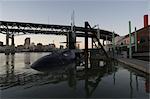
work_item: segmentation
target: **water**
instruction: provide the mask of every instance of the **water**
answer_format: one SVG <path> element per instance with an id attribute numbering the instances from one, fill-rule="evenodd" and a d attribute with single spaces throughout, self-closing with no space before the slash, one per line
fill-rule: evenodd
<path id="1" fill-rule="evenodd" d="M 47 72 L 41 72 L 34 70 L 30 68 L 30 65 L 34 62 L 39 58 L 45 55 L 50 54 L 48 53 L 17 53 L 13 56 L 14 55 L 6 56 L 1 53 L 0 56 L 0 88 L 1 98 L 19 98 L 17 99 L 24 98 L 143 98 L 148 99 L 149 97 L 149 86 L 150 82 L 148 80 L 149 76 L 143 73 L 136 70 L 132 69 L 127 66 L 117 62 L 110 62 L 108 63 L 104 66 L 102 66 L 104 63 L 100 61 L 92 61 L 90 65 L 88 66 L 93 66 L 100 65 L 100 69 L 90 69 L 86 71 L 81 68 L 83 67 L 79 67 L 79 66 L 84 64 L 79 62 L 69 64 L 69 66 L 72 67 L 78 66 L 78 67 L 76 67 L 82 69 L 78 71 L 74 68 L 71 68 L 67 70 L 63 70 Z"/>

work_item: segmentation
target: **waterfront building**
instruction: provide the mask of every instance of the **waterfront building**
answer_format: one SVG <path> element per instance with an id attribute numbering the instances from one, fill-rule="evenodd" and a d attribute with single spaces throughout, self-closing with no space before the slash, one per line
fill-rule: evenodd
<path id="1" fill-rule="evenodd" d="M 37 51 L 43 51 L 43 44 L 41 43 L 37 43 L 37 45 L 35 49 Z"/>
<path id="2" fill-rule="evenodd" d="M 32 42 L 29 47 L 30 52 L 31 51 L 35 51 L 36 46 L 34 42 Z"/>
<path id="3" fill-rule="evenodd" d="M 49 47 L 53 49 L 53 48 L 57 48 L 56 47 L 54 43 L 53 44 L 49 44 Z"/>
<path id="4" fill-rule="evenodd" d="M 19 52 L 23 51 L 25 47 L 23 46 L 25 45 L 17 45 L 16 50 L 18 52 Z"/>
<path id="5" fill-rule="evenodd" d="M 148 25 L 148 15 L 145 15 L 144 18 L 144 27 L 140 28 L 142 29 L 136 30 L 137 36 L 136 40 L 137 38 L 137 46 L 138 44 L 137 48 L 137 52 L 148 52 L 149 51 L 150 41 L 150 31 L 149 33 L 150 29 L 150 25 Z M 128 48 L 130 41 L 129 34 L 126 35 L 121 39 L 118 41 L 117 42 L 117 46 L 121 47 L 125 47 Z M 133 48 L 132 48 L 134 51 L 135 43 L 135 31 L 131 33 L 131 43 Z"/>
<path id="6" fill-rule="evenodd" d="M 149 61 L 150 49 L 149 50 L 150 42 L 150 25 L 148 25 L 148 15 L 144 15 L 144 27 L 143 27 L 137 30 L 136 31 L 136 27 L 133 33 L 132 31 L 131 35 L 131 43 L 132 57 L 135 58 L 143 60 Z M 127 35 L 126 35 L 121 39 L 117 41 L 115 47 L 116 51 L 120 54 L 124 53 L 129 54 L 129 50 L 130 38 L 128 33 Z"/>

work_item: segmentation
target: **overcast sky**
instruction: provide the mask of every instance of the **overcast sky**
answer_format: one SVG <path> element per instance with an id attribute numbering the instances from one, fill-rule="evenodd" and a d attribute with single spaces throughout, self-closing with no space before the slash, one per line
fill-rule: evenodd
<path id="1" fill-rule="evenodd" d="M 78 26 L 84 26 L 84 21 L 88 21 L 92 27 L 96 24 L 99 24 L 100 28 L 103 29 L 110 31 L 114 31 L 120 35 L 126 35 L 128 32 L 128 21 L 130 20 L 132 23 L 132 30 L 133 32 L 135 26 L 139 29 L 143 27 L 143 16 L 146 14 L 150 14 L 150 2 L 149 0 L 0 0 L 0 20 L 5 21 L 16 21 L 21 22 L 40 23 L 59 24 L 66 25 L 70 25 L 71 23 L 71 14 L 74 9 L 75 13 L 75 25 Z M 15 37 L 15 44 L 23 44 L 26 37 L 31 37 L 31 41 L 36 43 L 40 42 L 44 44 L 48 44 L 53 42 L 53 39 L 57 46 L 59 46 L 59 41 L 64 41 L 66 40 L 64 36 L 59 36 L 42 35 L 44 36 L 38 35 L 24 35 L 26 36 L 21 36 Z M 0 34 L 0 41 L 3 41 L 5 44 L 5 36 Z M 79 41 L 81 40 L 82 41 L 80 38 Z"/>

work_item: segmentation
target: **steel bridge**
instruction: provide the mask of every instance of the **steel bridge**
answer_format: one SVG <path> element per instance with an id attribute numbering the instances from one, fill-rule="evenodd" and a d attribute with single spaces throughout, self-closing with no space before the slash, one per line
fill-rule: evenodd
<path id="1" fill-rule="evenodd" d="M 64 25 L 60 25 L 46 24 L 31 23 L 19 22 L 2 21 L 0 21 L 0 33 L 5 34 L 9 33 L 9 34 L 13 35 L 17 35 L 32 34 L 46 34 L 63 35 L 67 35 L 71 30 L 71 26 Z M 86 29 L 83 27 L 79 27 L 75 26 L 75 30 L 77 38 L 78 37 L 85 37 L 85 31 L 88 31 L 89 32 L 88 37 L 92 37 L 94 35 L 91 33 L 97 33 L 97 29 Z M 111 32 L 104 30 L 100 30 L 100 36 L 99 38 L 104 40 L 108 39 L 107 40 L 111 41 L 112 39 L 112 32 Z M 118 34 L 115 34 L 115 36 L 118 36 Z"/>
<path id="2" fill-rule="evenodd" d="M 72 26 L 62 25 L 43 24 L 34 23 L 16 22 L 4 21 L 0 21 L 0 33 L 5 34 L 6 36 L 6 44 L 5 53 L 7 54 L 11 53 L 15 53 L 15 47 L 14 40 L 14 36 L 18 35 L 33 34 L 45 34 L 62 35 L 66 35 L 68 37 L 67 40 L 69 49 L 75 49 L 76 37 L 84 37 L 85 39 L 85 56 L 87 52 L 88 54 L 88 38 L 92 38 L 92 49 L 93 47 L 94 46 L 101 49 L 100 52 L 106 56 L 106 53 L 102 45 L 99 40 L 99 39 L 103 39 L 103 44 L 105 40 L 111 41 L 112 39 L 113 33 L 108 31 L 104 30 L 101 29 L 99 33 L 98 30 L 99 29 L 95 29 L 91 28 L 91 27 L 88 22 L 85 22 L 85 27 Z M 9 46 L 9 37 L 12 41 L 11 42 L 11 46 Z M 116 33 L 114 36 L 118 36 Z M 98 42 L 98 45 L 95 43 Z"/>

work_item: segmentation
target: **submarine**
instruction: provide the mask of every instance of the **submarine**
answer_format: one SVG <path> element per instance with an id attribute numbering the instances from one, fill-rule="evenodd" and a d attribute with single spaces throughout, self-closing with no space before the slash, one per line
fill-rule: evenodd
<path id="1" fill-rule="evenodd" d="M 62 68 L 60 69 L 65 68 L 70 64 L 71 64 L 75 62 L 76 56 L 74 50 L 66 49 L 67 50 L 53 52 L 50 54 L 42 57 L 36 61 L 31 65 L 31 68 L 39 71 L 52 70 L 56 70 Z"/>

